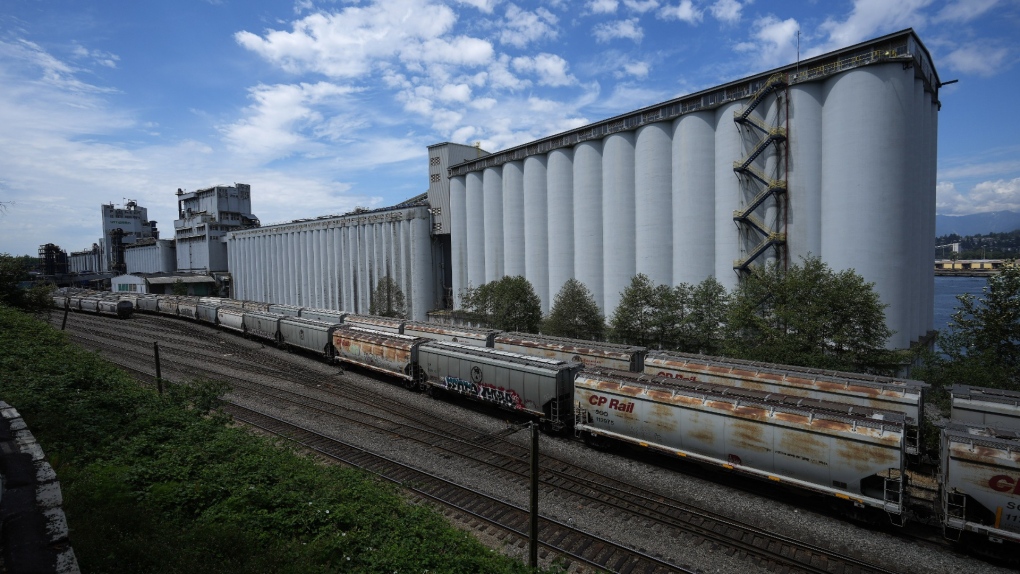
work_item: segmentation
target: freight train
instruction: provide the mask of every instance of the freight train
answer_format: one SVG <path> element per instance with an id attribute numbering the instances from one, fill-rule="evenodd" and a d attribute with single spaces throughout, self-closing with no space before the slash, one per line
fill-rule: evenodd
<path id="1" fill-rule="evenodd" d="M 1020 393 L 960 386 L 952 389 L 952 420 L 940 430 L 940 445 L 920 444 L 927 385 L 919 381 L 795 367 L 527 334 L 352 314 L 335 311 L 214 298 L 159 296 L 115 297 L 73 292 L 54 295 L 56 306 L 125 317 L 120 303 L 128 303 L 139 311 L 174 316 L 205 323 L 286 347 L 312 352 L 335 364 L 360 366 L 390 376 L 412 389 L 455 394 L 533 416 L 550 432 L 568 431 L 597 449 L 627 444 L 826 497 L 851 517 L 871 519 L 883 514 L 900 526 L 913 517 L 933 516 L 947 538 L 966 541 L 967 548 L 1014 561 L 1020 544 Z M 927 493 L 914 464 L 923 452 L 937 450 L 940 463 Z"/>

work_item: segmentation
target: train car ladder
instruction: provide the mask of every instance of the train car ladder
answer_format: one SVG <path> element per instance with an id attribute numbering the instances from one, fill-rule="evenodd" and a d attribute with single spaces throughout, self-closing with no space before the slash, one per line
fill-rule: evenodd
<path id="1" fill-rule="evenodd" d="M 959 541 L 963 530 L 963 526 L 966 520 L 966 495 L 955 490 L 947 491 L 943 485 L 944 510 L 945 514 L 942 521 L 944 537 L 950 540 Z M 952 523 L 959 524 L 960 528 L 951 526 Z"/>
<path id="2" fill-rule="evenodd" d="M 897 469 L 889 469 L 884 478 L 884 492 L 883 499 L 887 506 L 891 504 L 901 509 L 900 514 L 889 514 L 890 519 L 894 525 L 901 526 L 905 524 L 906 518 L 904 512 L 902 511 L 905 507 L 904 500 L 904 484 L 902 472 Z"/>

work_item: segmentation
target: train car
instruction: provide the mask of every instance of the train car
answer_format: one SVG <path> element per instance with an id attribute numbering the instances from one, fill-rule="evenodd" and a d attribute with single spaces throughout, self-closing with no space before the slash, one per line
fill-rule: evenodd
<path id="1" fill-rule="evenodd" d="M 333 324 L 343 324 L 348 313 L 340 311 L 328 309 L 301 308 L 299 316 L 300 318 L 318 321 Z"/>
<path id="2" fill-rule="evenodd" d="M 278 304 L 270 304 L 268 307 L 268 312 L 283 315 L 295 317 L 300 317 L 300 314 L 302 307 L 292 305 Z"/>
<path id="3" fill-rule="evenodd" d="M 804 368 L 790 368 L 780 365 L 666 351 L 651 351 L 644 359 L 644 372 L 649 375 L 694 381 L 860 406 L 871 409 L 888 410 L 904 414 L 907 423 L 906 452 L 912 455 L 921 453 L 919 424 L 923 417 L 924 400 L 929 385 L 920 381 L 872 376 L 846 372 L 813 370 Z"/>
<path id="4" fill-rule="evenodd" d="M 484 347 L 493 347 L 495 337 L 501 332 L 497 330 L 453 325 L 446 325 L 435 323 L 406 321 L 403 328 L 403 334 L 420 337 Z"/>
<path id="5" fill-rule="evenodd" d="M 141 296 L 136 299 L 136 309 L 139 311 L 151 313 L 159 313 L 158 303 L 159 305 L 159 297 L 152 295 L 148 295 L 146 296 Z"/>
<path id="6" fill-rule="evenodd" d="M 954 385 L 951 389 L 951 420 L 974 426 L 986 426 L 998 428 L 1020 429 L 1020 392 L 963 385 Z"/>
<path id="7" fill-rule="evenodd" d="M 235 331 L 243 334 L 245 332 L 244 311 L 245 310 L 230 306 L 219 306 L 217 309 L 217 325 L 227 329 Z"/>
<path id="8" fill-rule="evenodd" d="M 84 312 L 95 313 L 99 313 L 99 303 L 102 299 L 101 297 L 93 294 L 79 299 L 79 310 Z"/>
<path id="9" fill-rule="evenodd" d="M 941 494 L 941 515 L 945 537 L 958 540 L 965 538 L 984 553 L 1016 557 L 1020 541 L 1020 434 L 1015 430 L 973 426 L 951 422 L 941 432 L 941 467 L 940 472 Z M 1002 547 L 1005 540 L 1007 547 Z"/>
<path id="10" fill-rule="evenodd" d="M 97 312 L 103 314 L 115 316 L 122 319 L 127 319 L 132 315 L 134 307 L 131 301 L 114 299 L 99 299 L 97 302 Z"/>
<path id="11" fill-rule="evenodd" d="M 369 315 L 347 314 L 342 323 L 349 325 L 377 331 L 392 333 L 402 334 L 404 325 L 406 320 L 400 319 Z"/>
<path id="12" fill-rule="evenodd" d="M 269 312 L 270 304 L 262 302 L 245 300 L 240 302 L 241 308 L 247 311 L 252 311 Z"/>
<path id="13" fill-rule="evenodd" d="M 333 331 L 340 325 L 285 315 L 279 319 L 279 331 L 281 343 L 285 345 L 303 349 L 309 351 L 322 354 L 327 361 L 331 362 L 335 361 L 336 353 L 333 344 Z"/>
<path id="14" fill-rule="evenodd" d="M 196 306 L 195 313 L 198 321 L 214 325 L 218 325 L 218 311 L 222 305 L 218 303 L 206 300 L 199 300 Z"/>
<path id="15" fill-rule="evenodd" d="M 494 348 L 529 355 L 582 363 L 587 367 L 612 369 L 635 372 L 642 372 L 646 348 L 636 346 L 596 342 L 515 332 L 502 332 L 494 338 Z"/>
<path id="16" fill-rule="evenodd" d="M 897 523 L 904 517 L 903 476 L 905 463 L 904 440 L 904 418 L 901 414 L 746 390 L 735 392 L 733 388 L 625 372 L 585 369 L 574 380 L 575 431 L 595 446 L 613 439 L 779 483 L 853 503 L 846 511 L 869 508 L 884 511 Z"/>
<path id="17" fill-rule="evenodd" d="M 283 316 L 278 314 L 266 312 L 245 310 L 243 314 L 244 332 L 250 336 L 271 341 L 275 343 L 279 342 L 279 321 Z"/>
<path id="18" fill-rule="evenodd" d="M 179 297 L 175 296 L 164 296 L 166 295 L 157 297 L 157 311 L 159 314 L 177 316 L 177 313 L 179 301 L 178 302 Z"/>
<path id="19" fill-rule="evenodd" d="M 572 389 L 574 376 L 581 370 L 582 364 L 513 353 L 471 345 L 444 341 L 433 341 L 421 345 L 418 350 L 418 361 L 426 376 L 425 385 L 495 405 L 502 408 L 526 413 L 541 418 L 550 430 L 559 430 L 571 423 Z"/>
<path id="20" fill-rule="evenodd" d="M 178 300 L 178 316 L 192 320 L 197 320 L 198 316 L 197 307 L 199 303 L 199 299 L 195 297 L 180 297 Z"/>
<path id="21" fill-rule="evenodd" d="M 418 365 L 418 347 L 428 339 L 406 336 L 401 334 L 370 330 L 345 324 L 337 326 L 333 331 L 333 344 L 336 354 L 336 359 L 341 365 L 345 363 L 353 364 L 400 378 L 408 388 L 416 388 L 423 384 L 424 375 Z"/>

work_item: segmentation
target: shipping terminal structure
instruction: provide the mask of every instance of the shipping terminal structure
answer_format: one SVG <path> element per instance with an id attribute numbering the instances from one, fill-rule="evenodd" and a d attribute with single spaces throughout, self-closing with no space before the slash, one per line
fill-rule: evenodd
<path id="1" fill-rule="evenodd" d="M 906 348 L 928 338 L 932 328 L 936 163 L 940 81 L 929 54 L 914 31 L 909 29 L 491 154 L 468 145 L 445 143 L 429 146 L 429 187 L 426 195 L 390 208 L 227 233 L 228 258 L 236 298 L 367 313 L 371 291 L 387 275 L 407 294 L 409 318 L 424 321 L 429 310 L 459 307 L 461 291 L 510 275 L 522 275 L 532 283 L 546 312 L 563 284 L 572 277 L 586 285 L 607 317 L 612 314 L 631 279 L 640 272 L 659 285 L 697 284 L 712 275 L 731 291 L 751 269 L 768 264 L 788 266 L 814 255 L 837 271 L 853 269 L 874 286 L 886 308 L 890 348 Z"/>

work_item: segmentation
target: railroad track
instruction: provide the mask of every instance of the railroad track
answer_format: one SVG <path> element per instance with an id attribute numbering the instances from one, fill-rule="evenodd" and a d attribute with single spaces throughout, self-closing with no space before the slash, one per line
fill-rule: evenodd
<path id="1" fill-rule="evenodd" d="M 528 510 L 508 503 L 476 490 L 455 484 L 440 477 L 295 424 L 236 405 L 229 405 L 226 410 L 237 420 L 276 435 L 285 437 L 304 447 L 337 461 L 368 471 L 402 487 L 420 498 L 441 504 L 461 513 L 502 529 L 524 542 L 528 541 L 530 517 Z M 642 572 L 652 574 L 674 572 L 694 572 L 657 558 L 555 520 L 539 518 L 539 545 L 559 555 L 588 566 L 613 572 Z"/>
<path id="2" fill-rule="evenodd" d="M 329 391 L 344 399 L 342 403 L 271 387 L 229 374 L 230 370 L 246 369 L 256 377 L 272 377 L 305 384 L 309 377 L 322 378 L 322 372 L 290 364 L 282 369 L 277 361 L 252 360 L 261 353 L 235 351 L 227 354 L 194 348 L 196 340 L 221 340 L 224 334 L 214 331 L 195 338 L 176 329 L 202 330 L 196 325 L 179 323 L 168 318 L 146 317 L 156 323 L 174 323 L 167 333 L 167 349 L 191 356 L 189 371 L 194 375 L 209 375 L 210 365 L 215 376 L 228 378 L 243 392 L 258 393 L 278 403 L 285 402 L 357 422 L 383 432 L 399 434 L 406 440 L 415 440 L 477 464 L 483 464 L 515 476 L 518 483 L 527 484 L 527 450 L 514 442 L 484 437 L 488 445 L 483 447 L 478 440 L 466 440 L 459 437 L 479 435 L 461 425 L 436 420 L 422 412 L 420 420 L 413 417 L 417 409 L 381 396 L 366 397 L 362 389 L 356 392 L 335 384 Z M 771 570 L 794 572 L 890 572 L 877 566 L 812 545 L 807 545 L 665 497 L 561 460 L 543 456 L 541 480 L 547 495 L 552 491 L 581 500 L 583 504 L 617 515 L 625 514 L 643 521 L 652 521 L 668 529 L 672 536 L 686 535 L 697 542 L 708 541 L 747 555 Z M 137 361 L 147 356 L 145 351 L 133 349 L 131 335 L 123 329 L 109 326 L 110 319 L 94 318 L 98 322 L 90 327 L 94 332 L 82 338 L 87 345 L 111 348 L 118 363 L 150 379 L 155 377 L 146 369 L 135 368 Z M 352 401 L 359 401 L 368 414 L 360 416 L 350 411 Z M 379 412 L 388 413 L 392 418 L 380 419 Z"/>

